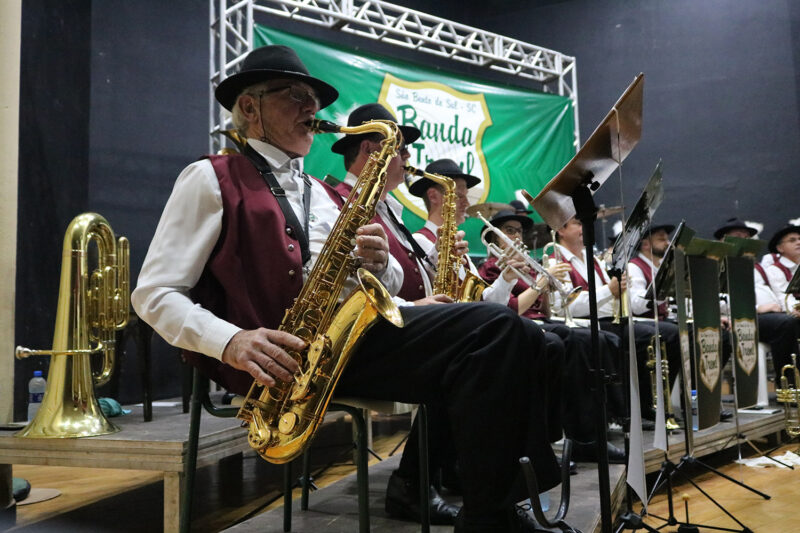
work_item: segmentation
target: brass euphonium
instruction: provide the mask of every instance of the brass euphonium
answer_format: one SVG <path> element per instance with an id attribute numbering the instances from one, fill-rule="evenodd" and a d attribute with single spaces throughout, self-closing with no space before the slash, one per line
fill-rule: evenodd
<path id="1" fill-rule="evenodd" d="M 408 173 L 427 178 L 445 188 L 442 209 L 442 222 L 436 244 L 438 259 L 437 270 L 433 285 L 433 294 L 443 294 L 459 302 L 465 302 L 480 301 L 483 292 L 487 286 L 485 281 L 466 269 L 464 279 L 460 280 L 460 272 L 462 265 L 462 257 L 457 254 L 455 250 L 456 234 L 458 230 L 456 220 L 456 200 L 455 181 L 449 177 L 431 173 L 406 165 L 405 169 Z"/>
<path id="2" fill-rule="evenodd" d="M 129 242 L 124 236 L 115 241 L 115 235 L 105 218 L 95 213 L 84 213 L 74 218 L 67 228 L 63 244 L 60 286 L 53 345 L 51 350 L 33 350 L 17 346 L 16 357 L 23 358 L 32 355 L 51 355 L 46 388 L 42 404 L 35 418 L 15 436 L 33 438 L 68 438 L 101 435 L 115 432 L 119 429 L 105 418 L 94 396 L 94 385 L 102 385 L 108 381 L 112 373 L 115 359 L 115 332 L 125 326 L 128 320 L 130 303 L 129 276 Z M 92 375 L 90 355 L 103 352 L 103 367 L 99 374 Z M 96 242 L 98 267 L 92 271 L 88 266 L 89 244 L 92 240 Z"/>
<path id="3" fill-rule="evenodd" d="M 307 448 L 324 416 L 336 385 L 349 359 L 366 331 L 381 316 L 400 328 L 403 324 L 402 316 L 386 290 L 378 280 L 365 269 L 357 269 L 360 284 L 340 306 L 338 300 L 347 278 L 356 271 L 357 260 L 354 255 L 356 231 L 372 219 L 386 182 L 386 168 L 397 153 L 400 135 L 397 125 L 388 121 L 371 121 L 355 127 L 341 127 L 329 122 L 314 119 L 309 126 L 316 133 L 341 132 L 347 134 L 379 133 L 384 137 L 379 151 L 373 152 L 359 176 L 327 240 L 292 307 L 288 309 L 279 328 L 304 340 L 308 346 L 300 352 L 287 350 L 301 367 L 292 382 L 280 383 L 268 388 L 254 382 L 237 416 L 249 425 L 248 443 L 267 461 L 279 464 L 291 461 Z"/>
<path id="4" fill-rule="evenodd" d="M 800 436 L 800 370 L 797 365 L 797 354 L 791 354 L 792 363 L 786 365 L 782 368 L 780 380 L 782 387 L 776 390 L 777 401 L 784 404 L 785 426 L 786 432 L 793 438 Z M 787 372 L 793 374 L 794 382 L 794 387 L 790 387 Z"/>
<path id="5" fill-rule="evenodd" d="M 669 364 L 667 359 L 664 355 L 666 352 L 666 346 L 663 340 L 660 344 L 662 357 L 661 364 L 664 399 L 664 408 L 666 419 L 666 428 L 669 430 L 679 429 L 680 427 L 674 417 L 671 402 L 671 392 L 669 374 Z M 650 344 L 647 349 L 648 355 L 648 360 L 646 365 L 650 372 L 653 407 L 656 408 L 658 400 L 656 370 L 657 363 L 656 358 L 655 343 L 658 338 L 654 335 L 651 339 Z"/>

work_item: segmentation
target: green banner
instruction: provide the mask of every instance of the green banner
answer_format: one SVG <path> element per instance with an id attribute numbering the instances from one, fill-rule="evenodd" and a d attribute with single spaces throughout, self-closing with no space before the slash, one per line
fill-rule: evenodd
<path id="1" fill-rule="evenodd" d="M 758 374 L 758 338 L 754 280 L 754 263 L 752 257 L 726 257 L 727 282 L 734 346 L 736 369 L 735 379 L 738 404 L 739 409 L 748 407 L 757 404 Z"/>
<path id="2" fill-rule="evenodd" d="M 486 202 L 508 202 L 515 199 L 515 192 L 523 188 L 534 195 L 575 155 L 573 106 L 571 100 L 565 97 L 501 85 L 375 55 L 257 25 L 255 29 L 255 46 L 270 44 L 285 44 L 295 49 L 312 74 L 339 89 L 340 97 L 336 102 L 319 113 L 319 117 L 344 125 L 352 109 L 367 103 L 380 102 L 393 111 L 400 124 L 415 126 L 422 131 L 421 138 L 409 147 L 411 153 L 410 164 L 421 169 L 435 159 L 449 158 L 459 163 L 465 172 L 482 178 L 482 182 L 471 189 L 469 195 L 472 204 Z M 330 174 L 341 179 L 345 173 L 342 157 L 329 151 L 336 137 L 332 135 L 319 135 L 305 161 L 307 172 L 320 178 Z M 421 199 L 411 196 L 404 184 L 393 193 L 405 205 L 404 222 L 413 231 L 423 226 L 426 215 Z M 467 232 L 471 253 L 479 255 L 485 253 L 478 234 L 482 225 L 478 219 L 469 219 L 460 227 Z"/>

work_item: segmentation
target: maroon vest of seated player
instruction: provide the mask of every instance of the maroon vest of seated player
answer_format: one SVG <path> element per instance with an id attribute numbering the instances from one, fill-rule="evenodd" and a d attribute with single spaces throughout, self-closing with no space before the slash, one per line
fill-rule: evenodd
<path id="1" fill-rule="evenodd" d="M 497 257 L 489 257 L 478 269 L 481 277 L 488 283 L 493 283 L 502 273 L 501 269 L 497 266 Z M 546 293 L 539 296 L 533 304 L 533 305 L 520 315 L 532 319 L 545 319 L 549 318 L 546 313 L 547 299 Z M 508 303 L 509 307 L 518 312 L 518 296 L 530 287 L 527 283 L 518 278 L 517 284 L 512 288 L 512 294 Z M 534 280 L 537 276 L 537 273 L 531 269 L 527 272 Z"/>
<path id="2" fill-rule="evenodd" d="M 222 225 L 220 235 L 198 283 L 191 291 L 191 299 L 218 317 L 246 330 L 262 327 L 273 329 L 278 328 L 287 309 L 299 293 L 303 282 L 301 250 L 295 235 L 291 234 L 277 201 L 267 186 L 263 178 L 246 157 L 239 155 L 209 156 L 219 182 L 223 207 Z M 254 380 L 249 374 L 235 369 L 213 358 L 184 350 L 184 358 L 204 374 L 230 391 L 245 395 Z"/>
<path id="3" fill-rule="evenodd" d="M 637 266 L 643 273 L 648 287 L 652 285 L 652 274 L 651 267 L 642 258 L 637 256 L 631 259 L 630 262 Z M 666 302 L 658 303 L 657 310 L 659 320 L 665 320 L 668 314 L 668 307 Z M 654 312 L 648 310 L 647 312 L 634 315 L 636 316 L 648 318 L 655 318 Z"/>
<path id="4" fill-rule="evenodd" d="M 413 251 L 402 244 L 396 237 L 390 228 L 388 223 L 382 219 L 383 218 L 377 213 L 372 222 L 377 222 L 383 226 L 388 242 L 391 255 L 395 258 L 402 267 L 404 275 L 403 284 L 397 295 L 408 301 L 415 301 L 426 297 L 422 276 L 427 274 L 421 272 L 420 266 Z M 346 197 L 350 194 L 352 187 L 346 183 L 341 182 L 334 188 L 341 196 Z"/>

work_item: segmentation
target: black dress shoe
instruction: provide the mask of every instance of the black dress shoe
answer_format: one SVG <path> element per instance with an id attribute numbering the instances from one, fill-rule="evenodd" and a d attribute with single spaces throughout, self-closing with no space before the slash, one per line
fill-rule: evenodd
<path id="1" fill-rule="evenodd" d="M 654 431 L 655 429 L 655 424 L 654 420 L 642 419 L 642 430 L 645 431 Z"/>
<path id="2" fill-rule="evenodd" d="M 396 518 L 418 522 L 421 522 L 420 513 L 420 503 L 418 483 L 409 481 L 402 478 L 394 471 L 391 476 L 387 488 L 385 504 L 385 509 L 388 515 Z M 430 523 L 434 525 L 455 525 L 455 519 L 461 507 L 446 502 L 431 485 L 429 502 L 430 510 Z"/>
<path id="3" fill-rule="evenodd" d="M 575 441 L 573 445 L 572 454 L 572 458 L 577 462 L 598 462 L 596 443 L 595 441 L 584 443 Z M 608 459 L 610 464 L 625 464 L 625 452 L 608 442 L 607 447 Z"/>
<path id="4" fill-rule="evenodd" d="M 734 417 L 732 416 L 734 415 L 733 411 L 726 409 L 721 409 L 720 414 L 720 421 L 724 422 L 725 421 L 729 420 Z"/>

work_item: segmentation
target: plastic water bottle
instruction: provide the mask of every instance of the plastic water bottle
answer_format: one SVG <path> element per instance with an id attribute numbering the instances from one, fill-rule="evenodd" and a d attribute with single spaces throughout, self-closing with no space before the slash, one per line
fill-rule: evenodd
<path id="1" fill-rule="evenodd" d="M 34 370 L 34 377 L 29 381 L 28 388 L 29 393 L 28 410 L 28 421 L 31 421 L 36 415 L 41 405 L 46 387 L 46 382 L 42 375 L 42 370 Z"/>
<path id="2" fill-rule="evenodd" d="M 697 391 L 693 389 L 691 392 L 691 404 L 692 426 L 693 430 L 698 430 L 698 414 L 697 395 Z"/>
<path id="3" fill-rule="evenodd" d="M 550 496 L 549 492 L 546 491 L 539 494 L 540 504 L 543 511 L 545 512 L 549 511 L 550 507 Z"/>

